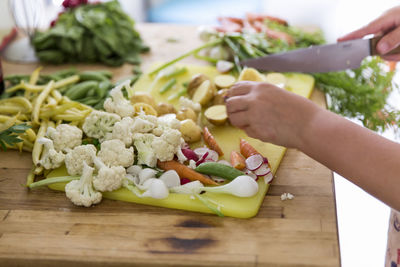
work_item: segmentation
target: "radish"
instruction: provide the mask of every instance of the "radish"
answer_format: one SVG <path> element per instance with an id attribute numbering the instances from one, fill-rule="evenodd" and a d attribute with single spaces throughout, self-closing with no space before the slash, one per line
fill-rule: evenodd
<path id="1" fill-rule="evenodd" d="M 168 188 L 181 185 L 180 184 L 180 178 L 176 171 L 174 170 L 169 170 L 165 172 L 158 178 L 161 180 L 165 183 Z"/>
<path id="2" fill-rule="evenodd" d="M 262 176 L 266 175 L 271 172 L 267 164 L 262 164 L 259 168 L 254 171 L 254 175 L 255 174 L 258 176 Z"/>
<path id="3" fill-rule="evenodd" d="M 197 148 L 193 150 L 200 159 L 205 153 L 209 151 L 210 150 L 206 147 L 200 147 L 198 148 Z"/>
<path id="4" fill-rule="evenodd" d="M 270 184 L 272 181 L 274 177 L 271 171 L 269 174 L 268 172 L 268 174 L 264 176 L 264 181 L 266 184 Z"/>
<path id="5" fill-rule="evenodd" d="M 198 166 L 202 163 L 205 162 L 206 159 L 209 153 L 210 152 L 205 152 L 207 153 L 203 154 L 201 158 L 196 162 L 196 166 Z"/>
<path id="6" fill-rule="evenodd" d="M 213 150 L 210 150 L 209 148 L 208 153 L 209 153 L 207 157 L 208 160 L 210 160 L 214 162 L 218 161 L 219 156 L 217 152 Z"/>
<path id="7" fill-rule="evenodd" d="M 255 154 L 247 158 L 245 161 L 247 169 L 254 171 L 261 167 L 264 161 L 263 157 L 259 154 Z"/>
<path id="8" fill-rule="evenodd" d="M 256 181 L 252 178 L 246 175 L 242 175 L 235 178 L 235 179 L 228 183 L 224 185 L 212 187 L 203 187 L 199 189 L 207 192 L 222 193 L 229 194 L 240 197 L 251 197 L 258 193 L 258 185 Z"/>
<path id="9" fill-rule="evenodd" d="M 188 148 L 181 148 L 181 150 L 184 155 L 188 160 L 192 160 L 197 161 L 199 160 L 199 156 L 192 150 Z"/>

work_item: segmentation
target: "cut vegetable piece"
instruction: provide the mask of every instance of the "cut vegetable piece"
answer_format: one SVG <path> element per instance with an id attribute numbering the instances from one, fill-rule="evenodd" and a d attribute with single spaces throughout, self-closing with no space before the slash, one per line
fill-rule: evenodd
<path id="1" fill-rule="evenodd" d="M 249 157 L 245 160 L 247 169 L 251 170 L 249 171 L 254 171 L 258 169 L 263 163 L 263 158 L 260 154 L 256 154 Z"/>
<path id="2" fill-rule="evenodd" d="M 232 180 L 239 176 L 244 175 L 244 173 L 230 166 L 223 164 L 215 162 L 204 162 L 197 167 L 196 166 L 195 171 L 205 174 L 210 175 L 214 175 L 225 179 Z"/>
<path id="3" fill-rule="evenodd" d="M 154 108 L 158 107 L 157 106 L 156 103 L 154 99 L 149 93 L 145 92 L 135 92 L 130 99 L 130 100 L 132 104 L 139 103 L 145 103 L 150 105 Z"/>
<path id="4" fill-rule="evenodd" d="M 188 148 L 181 148 L 181 150 L 184 155 L 188 160 L 192 160 L 197 161 L 199 160 L 199 156 L 192 150 Z"/>
<path id="5" fill-rule="evenodd" d="M 205 80 L 205 81 L 201 83 L 201 84 L 195 91 L 192 98 L 193 101 L 198 103 L 202 105 L 202 106 L 208 104 L 211 100 L 213 97 L 216 90 L 214 84 L 209 80 Z"/>
<path id="6" fill-rule="evenodd" d="M 226 107 L 225 105 L 216 105 L 214 106 L 208 107 L 204 113 L 204 115 L 206 118 L 211 123 L 215 125 L 222 125 L 227 122 L 228 117 Z"/>
<path id="7" fill-rule="evenodd" d="M 244 68 L 240 74 L 238 80 L 239 81 L 250 81 L 265 82 L 265 76 L 258 72 L 256 69 L 252 68 Z"/>
<path id="8" fill-rule="evenodd" d="M 194 121 L 190 119 L 187 119 L 182 121 L 179 130 L 181 132 L 183 139 L 184 137 L 185 142 L 191 143 L 192 142 L 196 142 L 200 140 L 201 138 L 201 129 Z"/>
<path id="9" fill-rule="evenodd" d="M 272 181 L 274 177 L 271 171 L 269 174 L 268 172 L 268 174 L 264 176 L 264 181 L 266 184 L 270 184 Z"/>
<path id="10" fill-rule="evenodd" d="M 157 112 L 151 105 L 144 103 L 137 103 L 133 105 L 133 106 L 135 113 L 135 114 L 139 114 L 139 113 L 143 112 L 147 115 L 150 115 L 157 116 Z"/>
<path id="11" fill-rule="evenodd" d="M 265 81 L 269 83 L 273 84 L 281 88 L 284 88 L 286 84 L 287 80 L 285 76 L 283 74 L 279 73 L 268 73 L 265 77 Z"/>
<path id="12" fill-rule="evenodd" d="M 218 60 L 217 65 L 216 63 L 216 67 L 218 71 L 218 72 L 223 73 L 229 72 L 229 71 L 233 69 L 234 65 L 232 62 L 223 60 Z"/>
<path id="13" fill-rule="evenodd" d="M 214 78 L 214 82 L 217 87 L 222 89 L 225 88 L 229 88 L 236 82 L 236 78 L 234 76 L 225 74 L 227 75 L 219 75 Z"/>
<path id="14" fill-rule="evenodd" d="M 272 171 L 269 168 L 267 164 L 262 164 L 260 167 L 253 171 L 257 176 L 264 176 L 270 173 Z"/>
<path id="15" fill-rule="evenodd" d="M 187 107 L 181 107 L 181 108 L 178 112 L 176 116 L 176 120 L 177 119 L 181 121 L 186 119 L 190 119 L 194 121 L 197 121 L 197 115 L 195 111 L 191 108 Z"/>
<path id="16" fill-rule="evenodd" d="M 199 73 L 201 74 L 197 74 L 192 77 L 187 87 L 187 92 L 190 97 L 192 97 L 197 88 L 205 81 L 207 80 L 211 80 L 206 75 Z"/>
<path id="17" fill-rule="evenodd" d="M 242 155 L 241 155 L 236 151 L 231 151 L 230 157 L 231 163 L 231 165 L 235 168 L 239 170 L 243 170 L 246 166 L 245 160 Z"/>
<path id="18" fill-rule="evenodd" d="M 246 140 L 241 138 L 240 141 L 240 153 L 246 158 L 250 157 L 251 156 L 256 154 L 260 154 L 256 149 L 249 144 Z"/>
<path id="19" fill-rule="evenodd" d="M 172 104 L 166 103 L 159 103 L 156 107 L 156 109 L 158 116 L 162 116 L 163 115 L 172 113 L 176 114 L 177 112 L 175 108 Z"/>
<path id="20" fill-rule="evenodd" d="M 194 150 L 194 151 L 199 158 L 201 158 L 205 153 L 209 151 L 210 150 L 206 147 L 200 147 L 195 149 Z"/>
<path id="21" fill-rule="evenodd" d="M 229 89 L 222 89 L 218 90 L 214 97 L 212 102 L 214 106 L 215 105 L 225 105 L 225 97 L 227 94 Z"/>
<path id="22" fill-rule="evenodd" d="M 158 161 L 157 166 L 162 169 L 167 171 L 168 170 L 175 170 L 178 174 L 181 179 L 186 178 L 192 180 L 190 181 L 194 181 L 198 180 L 204 184 L 213 185 L 219 185 L 211 179 L 207 177 L 180 163 L 176 161 L 172 160 L 173 161 L 166 161 L 164 162 Z"/>
<path id="23" fill-rule="evenodd" d="M 211 133 L 208 128 L 209 127 L 204 127 L 203 130 L 203 136 L 205 143 L 210 149 L 215 151 L 217 152 L 219 156 L 223 156 L 224 154 L 222 150 L 218 144 L 215 138 Z"/>

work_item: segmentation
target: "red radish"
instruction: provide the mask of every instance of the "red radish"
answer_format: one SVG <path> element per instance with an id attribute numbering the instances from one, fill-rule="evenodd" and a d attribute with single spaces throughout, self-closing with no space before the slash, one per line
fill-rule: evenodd
<path id="1" fill-rule="evenodd" d="M 269 164 L 269 162 L 267 158 L 265 157 L 263 157 L 263 163 Z"/>
<path id="2" fill-rule="evenodd" d="M 202 163 L 205 162 L 206 159 L 209 153 L 210 152 L 207 152 L 196 162 L 196 166 L 198 166 Z"/>
<path id="3" fill-rule="evenodd" d="M 260 168 L 264 161 L 263 157 L 259 154 L 255 154 L 247 158 L 245 161 L 247 169 L 254 171 Z"/>
<path id="4" fill-rule="evenodd" d="M 198 161 L 199 159 L 198 155 L 192 150 L 188 148 L 181 148 L 181 150 L 185 157 L 189 160 L 191 160 Z"/>
<path id="5" fill-rule="evenodd" d="M 266 175 L 271 172 L 271 171 L 268 166 L 267 164 L 262 164 L 259 168 L 254 171 L 254 173 L 258 176 L 262 176 Z"/>
<path id="6" fill-rule="evenodd" d="M 272 181 L 274 177 L 271 171 L 269 174 L 268 172 L 268 174 L 264 176 L 264 182 L 270 184 Z"/>
<path id="7" fill-rule="evenodd" d="M 197 148 L 193 150 L 197 155 L 200 159 L 205 153 L 209 151 L 210 150 L 206 147 L 201 147 Z"/>
<path id="8" fill-rule="evenodd" d="M 191 182 L 191 180 L 187 178 L 181 178 L 180 181 L 181 185 L 183 185 L 187 183 Z"/>
<path id="9" fill-rule="evenodd" d="M 208 154 L 209 153 L 207 157 L 207 160 L 214 161 L 214 162 L 218 161 L 219 156 L 217 152 L 213 150 L 208 150 Z"/>

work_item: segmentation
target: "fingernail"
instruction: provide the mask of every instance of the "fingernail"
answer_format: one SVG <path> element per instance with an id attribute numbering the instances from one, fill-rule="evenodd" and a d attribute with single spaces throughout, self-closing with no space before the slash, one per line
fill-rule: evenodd
<path id="1" fill-rule="evenodd" d="M 227 94 L 226 96 L 223 97 L 224 102 L 226 102 L 228 98 Z"/>
<path id="2" fill-rule="evenodd" d="M 385 53 L 389 52 L 390 47 L 388 43 L 384 42 L 380 42 L 378 45 L 377 50 L 378 50 L 380 54 L 387 54 Z"/>

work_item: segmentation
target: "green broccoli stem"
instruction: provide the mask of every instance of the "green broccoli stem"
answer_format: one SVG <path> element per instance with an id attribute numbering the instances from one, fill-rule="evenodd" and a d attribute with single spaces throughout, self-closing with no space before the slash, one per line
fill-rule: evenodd
<path id="1" fill-rule="evenodd" d="M 162 65 L 149 73 L 149 76 L 156 74 L 163 69 L 189 56 L 197 53 L 203 49 L 205 48 L 214 46 L 219 44 L 223 41 L 221 39 L 217 39 L 207 43 L 184 54 Z"/>
<path id="2" fill-rule="evenodd" d="M 40 187 L 45 186 L 56 183 L 64 183 L 69 182 L 74 180 L 78 180 L 82 177 L 78 176 L 62 176 L 58 177 L 54 177 L 41 180 L 30 184 L 28 187 L 31 189 L 39 188 Z"/>

